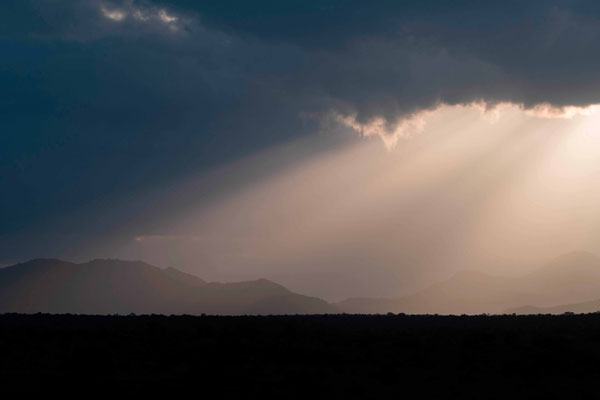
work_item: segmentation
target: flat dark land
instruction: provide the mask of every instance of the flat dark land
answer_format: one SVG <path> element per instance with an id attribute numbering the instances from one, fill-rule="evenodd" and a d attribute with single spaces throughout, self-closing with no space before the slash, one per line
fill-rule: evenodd
<path id="1" fill-rule="evenodd" d="M 352 315 L 236 317 L 19 315 L 0 315 L 0 381 L 4 393 L 12 391 L 27 392 L 74 391 L 83 396 L 109 392 L 116 394 L 176 394 L 186 392 L 202 397 L 217 393 L 222 397 L 272 397 L 323 398 L 396 396 L 409 395 L 464 398 L 531 398 L 564 395 L 570 398 L 596 394 L 600 389 L 600 314 L 548 316 L 417 316 L 393 315 L 359 316 Z"/>

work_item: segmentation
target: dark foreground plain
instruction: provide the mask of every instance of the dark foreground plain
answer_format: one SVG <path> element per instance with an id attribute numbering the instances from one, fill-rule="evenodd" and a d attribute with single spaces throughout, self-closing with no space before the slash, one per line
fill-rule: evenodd
<path id="1" fill-rule="evenodd" d="M 191 392 L 195 397 L 228 398 L 375 398 L 388 395 L 445 398 L 536 398 L 563 396 L 570 398 L 596 396 L 600 374 L 600 315 L 467 316 L 354 315 L 231 317 L 201 316 L 98 316 L 5 314 L 0 316 L 0 377 L 3 393 L 73 393 L 88 397 L 101 394 L 124 395 L 162 394 L 172 396 Z"/>

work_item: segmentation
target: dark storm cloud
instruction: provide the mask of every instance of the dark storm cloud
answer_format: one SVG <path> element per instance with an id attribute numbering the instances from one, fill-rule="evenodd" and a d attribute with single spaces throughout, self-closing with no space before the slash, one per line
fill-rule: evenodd
<path id="1" fill-rule="evenodd" d="M 207 24 L 241 35 L 249 35 L 274 43 L 292 43 L 305 49 L 311 56 L 311 68 L 303 71 L 302 79 L 355 110 L 362 121 L 379 114 L 391 119 L 408 112 L 430 107 L 439 102 L 462 103 L 475 100 L 520 102 L 527 106 L 548 102 L 558 106 L 591 104 L 598 101 L 599 80 L 596 72 L 600 63 L 596 48 L 600 35 L 600 5 L 591 1 L 517 1 L 490 2 L 472 1 L 430 1 L 412 2 L 380 1 L 280 2 L 259 1 L 255 2 L 210 2 L 193 6 L 191 2 L 171 2 L 195 8 Z"/>
<path id="2" fill-rule="evenodd" d="M 0 149 L 1 184 L 3 189 L 1 233 L 7 234 L 28 225 L 39 226 L 45 219 L 95 202 L 102 203 L 113 197 L 161 184 L 189 171 L 201 169 L 268 145 L 284 132 L 290 137 L 307 128 L 306 121 L 298 119 L 298 111 L 288 105 L 276 85 L 266 87 L 260 76 L 271 72 L 266 46 L 257 43 L 246 45 L 217 31 L 209 31 L 179 15 L 175 31 L 155 16 L 161 12 L 149 3 L 67 2 L 19 2 L 4 3 L 8 11 L 3 13 L 1 81 L 2 145 Z M 111 20 L 102 13 L 102 6 L 111 11 L 125 9 L 130 12 L 134 6 L 151 16 L 146 20 L 134 20 L 131 15 L 120 21 Z M 11 22 L 15 14 L 21 15 L 21 25 Z M 281 50 L 288 59 L 294 57 L 293 51 Z"/>
<path id="3" fill-rule="evenodd" d="M 0 3 L 0 188 L 0 236 L 41 229 L 47 221 L 55 229 L 62 215 L 84 207 L 117 203 L 120 199 L 277 143 L 318 130 L 318 117 L 333 112 L 357 115 L 359 122 L 382 116 L 391 122 L 419 109 L 428 109 L 441 102 L 454 103 L 514 101 L 529 106 L 539 103 L 583 105 L 600 102 L 597 43 L 600 36 L 599 7 L 596 2 L 567 1 L 449 2 L 346 1 L 230 2 L 101 0 L 79 1 L 32 1 L 10 0 Z M 93 224 L 93 220 L 63 228 L 71 233 Z"/>

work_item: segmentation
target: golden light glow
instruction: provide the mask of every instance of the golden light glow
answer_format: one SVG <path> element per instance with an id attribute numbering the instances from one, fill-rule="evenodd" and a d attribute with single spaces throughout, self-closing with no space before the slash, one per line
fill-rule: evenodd
<path id="1" fill-rule="evenodd" d="M 340 114 L 335 114 L 336 120 L 365 136 L 380 136 L 388 150 L 395 147 L 400 139 L 409 137 L 416 133 L 422 132 L 430 119 L 434 118 L 436 114 L 451 112 L 457 113 L 474 110 L 479 112 L 483 118 L 491 122 L 497 121 L 502 114 L 517 113 L 536 118 L 547 119 L 571 119 L 578 116 L 591 116 L 600 112 L 600 105 L 593 105 L 585 107 L 568 106 L 562 107 L 557 107 L 546 103 L 527 108 L 521 104 L 504 102 L 492 104 L 481 101 L 468 104 L 451 105 L 443 104 L 429 110 L 423 110 L 401 118 L 396 121 L 387 121 L 381 117 L 377 117 L 365 123 L 358 122 L 355 114 L 346 115 Z"/>
<path id="2" fill-rule="evenodd" d="M 242 161 L 210 177 L 190 181 L 171 191 L 181 197 L 197 196 L 199 200 L 216 185 L 235 180 L 235 176 L 282 158 L 291 150 L 305 147 L 311 156 L 295 162 L 273 174 L 231 190 L 223 196 L 168 217 L 167 234 L 139 236 L 127 251 L 135 257 L 156 259 L 165 253 L 173 261 L 210 266 L 209 272 L 199 272 L 205 279 L 234 280 L 262 276 L 276 280 L 291 288 L 334 300 L 352 296 L 392 296 L 413 291 L 465 267 L 503 275 L 521 273 L 556 255 L 579 249 L 600 249 L 600 214 L 596 211 L 600 200 L 600 109 L 596 106 L 584 109 L 566 108 L 559 112 L 545 108 L 525 109 L 520 105 L 503 104 L 492 107 L 479 103 L 460 106 L 444 106 L 412 116 L 396 126 L 390 135 L 383 121 L 360 125 L 353 116 L 336 116 L 338 122 L 367 137 L 327 152 L 308 151 L 312 148 L 301 140 Z"/>

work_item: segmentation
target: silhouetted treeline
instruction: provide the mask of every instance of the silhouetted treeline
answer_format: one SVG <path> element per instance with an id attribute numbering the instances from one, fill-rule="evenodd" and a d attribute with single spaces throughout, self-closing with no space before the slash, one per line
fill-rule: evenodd
<path id="1" fill-rule="evenodd" d="M 531 398 L 564 395 L 568 398 L 595 394 L 600 373 L 600 314 L 547 316 L 445 316 L 361 315 L 229 317 L 203 316 L 98 316 L 5 314 L 0 316 L 0 378 L 4 392 L 27 392 L 74 391 L 82 395 L 108 393 L 123 395 L 193 393 L 196 398 L 217 392 L 219 397 L 342 398 L 375 398 L 379 396 L 439 396 L 458 398 Z"/>

